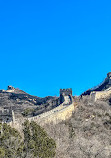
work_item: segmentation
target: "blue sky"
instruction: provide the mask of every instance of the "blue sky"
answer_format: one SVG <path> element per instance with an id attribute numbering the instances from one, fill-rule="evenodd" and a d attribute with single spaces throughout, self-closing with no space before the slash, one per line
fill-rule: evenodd
<path id="1" fill-rule="evenodd" d="M 33 95 L 36 95 L 42 97 L 50 95 L 59 95 L 59 88 L 73 88 L 73 95 L 78 95 L 89 88 L 97 85 L 105 79 L 107 72 L 111 71 L 111 0 L 102 1 L 104 0 L 66 0 L 46 0 L 48 1 L 42 0 L 9 0 L 1 0 L 0 3 L 0 73 L 0 89 L 6 89 L 8 85 L 11 85 L 21 89 Z"/>

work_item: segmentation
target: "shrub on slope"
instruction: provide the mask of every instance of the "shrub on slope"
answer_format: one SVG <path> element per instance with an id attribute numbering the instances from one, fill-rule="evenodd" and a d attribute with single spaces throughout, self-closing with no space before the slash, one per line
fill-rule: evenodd
<path id="1" fill-rule="evenodd" d="M 6 124 L 0 124 L 0 158 L 53 158 L 55 155 L 55 147 L 56 149 L 55 141 L 51 138 L 49 138 L 47 134 L 44 130 L 43 128 L 42 128 L 34 122 L 29 123 L 27 120 L 24 124 L 24 138 L 21 137 L 19 133 L 19 132 L 12 128 L 8 125 Z"/>

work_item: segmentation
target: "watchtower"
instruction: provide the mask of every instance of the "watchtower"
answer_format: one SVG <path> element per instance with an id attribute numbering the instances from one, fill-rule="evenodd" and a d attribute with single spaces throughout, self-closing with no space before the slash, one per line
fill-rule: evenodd
<path id="1" fill-rule="evenodd" d="M 108 85 L 110 85 L 111 87 L 111 73 L 110 71 L 107 75 L 108 81 Z"/>
<path id="2" fill-rule="evenodd" d="M 60 104 L 64 102 L 65 101 L 68 103 L 72 102 L 72 89 L 70 88 L 66 89 L 60 89 Z"/>

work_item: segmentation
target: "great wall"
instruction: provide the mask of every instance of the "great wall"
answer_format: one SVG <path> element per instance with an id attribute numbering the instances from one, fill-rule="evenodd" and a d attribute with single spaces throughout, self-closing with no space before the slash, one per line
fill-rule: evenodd
<path id="1" fill-rule="evenodd" d="M 88 91 L 88 94 L 90 91 L 90 98 L 94 100 L 95 101 L 100 100 L 104 100 L 111 97 L 111 73 L 108 73 L 106 78 L 105 79 L 101 84 L 96 87 L 91 89 L 91 90 Z M 87 95 L 87 90 L 86 93 Z"/>
<path id="2" fill-rule="evenodd" d="M 28 117 L 16 118 L 13 111 L 12 112 L 12 119 L 8 122 L 6 123 L 8 124 L 12 127 L 16 128 L 17 130 L 21 130 L 23 122 L 27 120 L 30 122 L 30 121 L 34 121 L 38 123 L 39 125 L 43 126 L 45 124 L 53 122 L 51 123 L 55 124 L 58 123 L 71 117 L 72 113 L 75 109 L 76 106 L 72 96 L 72 89 L 68 88 L 70 89 L 60 89 L 60 105 L 59 105 L 51 110 L 47 112 L 45 112 L 39 115 L 31 117 Z M 88 90 L 81 95 L 81 97 L 85 95 L 90 95 L 90 98 L 94 101 L 101 100 L 106 98 L 111 97 L 111 73 L 108 73 L 106 79 L 98 86 L 94 88 Z"/>
<path id="3" fill-rule="evenodd" d="M 12 122 L 11 120 L 8 124 L 12 127 L 20 131 L 21 131 L 22 127 L 22 125 L 24 122 L 24 121 L 28 120 L 29 122 L 34 121 L 40 125 L 43 126 L 45 124 L 53 122 L 51 123 L 55 124 L 58 123 L 69 118 L 70 117 L 71 117 L 73 110 L 74 112 L 75 106 L 72 95 L 72 89 L 61 89 L 60 92 L 60 96 L 61 104 L 55 108 L 49 111 L 33 117 L 25 118 L 26 117 L 22 118 L 15 118 L 13 110 L 12 113 Z"/>

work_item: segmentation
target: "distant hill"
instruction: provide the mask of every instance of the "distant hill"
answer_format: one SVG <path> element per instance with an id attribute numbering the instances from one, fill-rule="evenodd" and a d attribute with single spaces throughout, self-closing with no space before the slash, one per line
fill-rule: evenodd
<path id="1" fill-rule="evenodd" d="M 22 90 L 15 88 L 11 86 L 8 86 L 7 90 L 0 90 L 0 108 L 1 110 L 5 109 L 9 109 L 14 110 L 15 114 L 19 116 L 19 115 L 23 114 L 25 116 L 34 116 L 39 114 L 50 110 L 58 105 L 59 105 L 59 97 L 55 97 L 49 96 L 42 98 L 35 96 L 31 95 L 27 93 Z"/>

